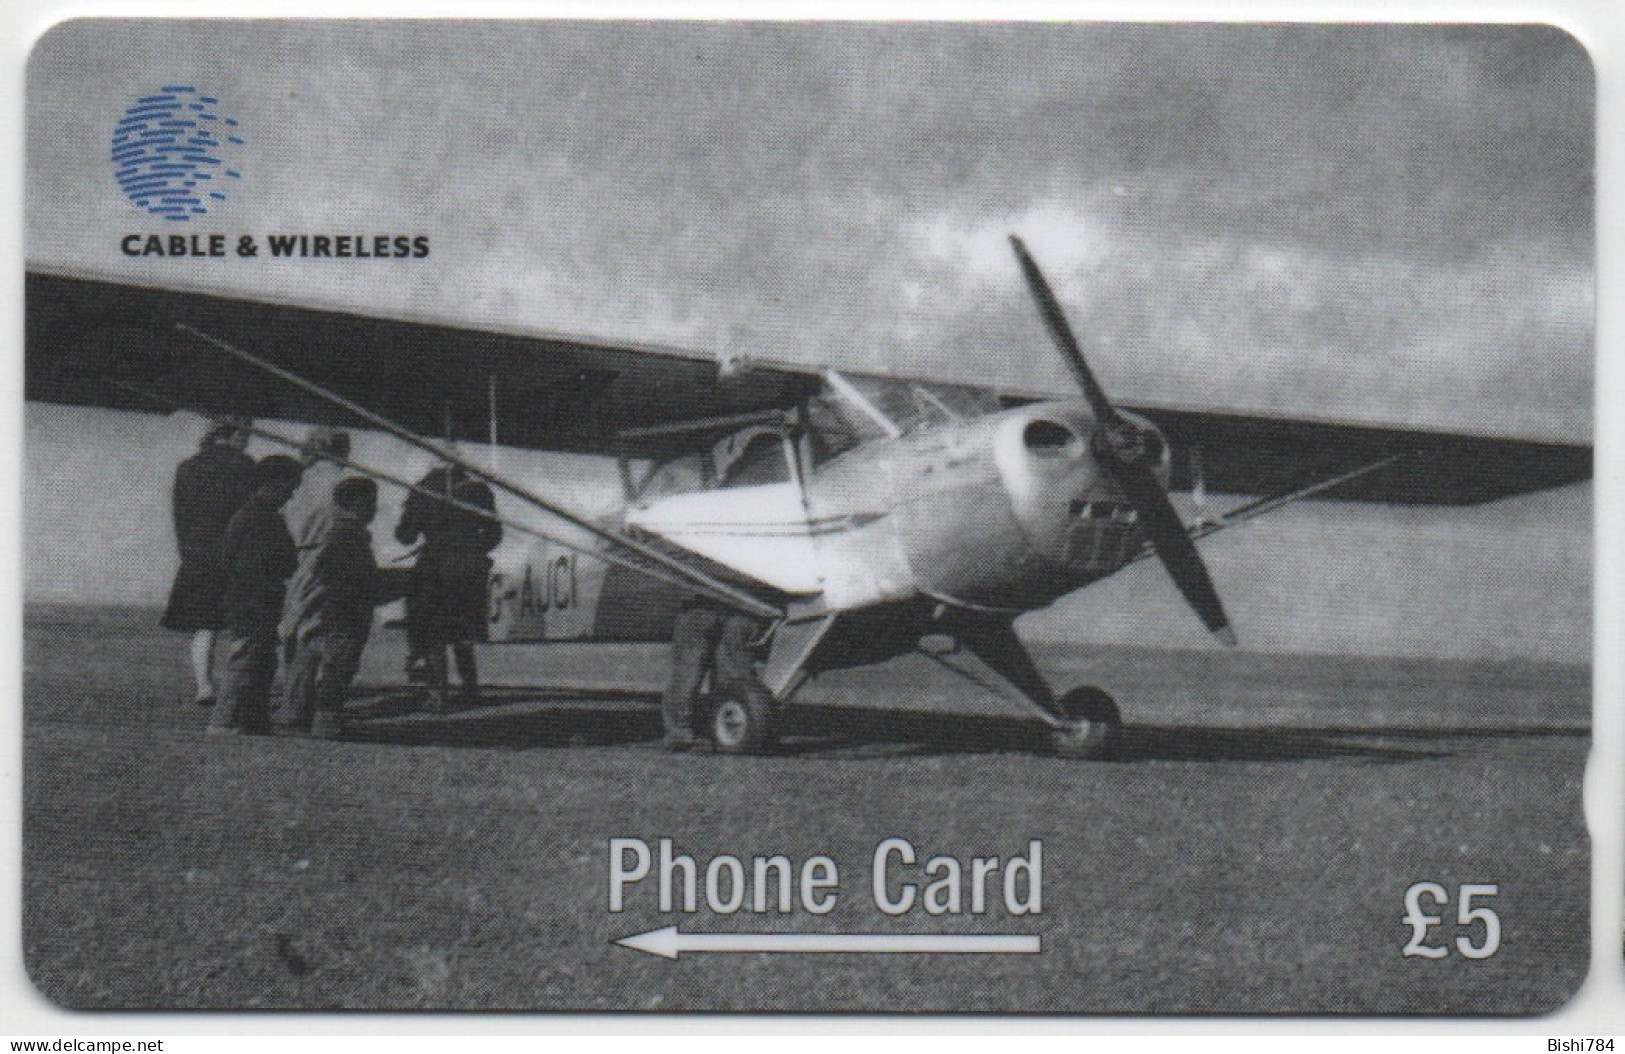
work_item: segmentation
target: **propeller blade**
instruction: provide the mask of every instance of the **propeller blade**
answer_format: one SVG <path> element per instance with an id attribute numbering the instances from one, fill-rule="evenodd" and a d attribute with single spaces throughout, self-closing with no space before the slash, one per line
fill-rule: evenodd
<path id="1" fill-rule="evenodd" d="M 1028 285 L 1051 337 L 1067 362 L 1097 420 L 1108 427 L 1121 425 L 1124 421 L 1111 403 L 1089 366 L 1062 309 L 1038 266 L 1019 237 L 1012 234 L 1009 238 Z"/>
<path id="2" fill-rule="evenodd" d="M 1115 410 L 1089 366 L 1062 309 L 1039 268 L 1018 236 L 1011 234 L 1010 242 L 1050 335 L 1068 363 L 1097 422 L 1098 430 L 1090 447 L 1099 461 L 1107 468 L 1137 512 L 1154 548 L 1182 595 L 1212 634 L 1229 647 L 1237 641 L 1212 580 L 1188 531 L 1148 463 L 1156 457 L 1139 427 Z"/>
<path id="3" fill-rule="evenodd" d="M 1163 488 L 1147 466 L 1107 460 L 1107 467 L 1139 515 L 1153 547 L 1178 589 L 1209 631 L 1227 646 L 1234 647 L 1237 641 L 1215 587 L 1195 544 Z"/>

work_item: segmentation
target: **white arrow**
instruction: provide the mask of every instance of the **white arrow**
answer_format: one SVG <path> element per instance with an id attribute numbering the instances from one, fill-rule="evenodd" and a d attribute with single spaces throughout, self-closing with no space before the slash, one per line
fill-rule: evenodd
<path id="1" fill-rule="evenodd" d="M 615 944 L 669 959 L 677 959 L 682 952 L 734 953 L 989 954 L 1038 954 L 1041 950 L 1041 937 L 1021 935 L 940 934 L 782 933 L 727 933 L 705 934 L 683 933 L 675 925 L 618 939 Z"/>

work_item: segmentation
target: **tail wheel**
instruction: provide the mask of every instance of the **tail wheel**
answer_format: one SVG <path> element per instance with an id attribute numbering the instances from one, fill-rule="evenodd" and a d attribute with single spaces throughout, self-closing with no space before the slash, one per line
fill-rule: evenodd
<path id="1" fill-rule="evenodd" d="M 1066 693 L 1056 702 L 1067 723 L 1066 727 L 1054 729 L 1051 733 L 1051 747 L 1058 756 L 1081 759 L 1100 759 L 1108 756 L 1122 724 L 1116 703 L 1108 693 L 1095 686 L 1081 686 Z"/>
<path id="2" fill-rule="evenodd" d="M 742 699 L 731 694 L 715 697 L 710 708 L 709 730 L 718 754 L 757 754 L 769 752 L 776 743 L 771 700 L 746 693 Z"/>

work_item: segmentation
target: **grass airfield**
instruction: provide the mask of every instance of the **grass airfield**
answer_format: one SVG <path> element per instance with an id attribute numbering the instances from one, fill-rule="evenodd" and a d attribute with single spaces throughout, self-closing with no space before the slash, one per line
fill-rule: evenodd
<path id="1" fill-rule="evenodd" d="M 1589 738 L 1590 688 L 1586 669 L 1535 663 L 1478 664 L 1124 649 L 1038 649 L 1040 664 L 1058 686 L 1089 679 L 1113 690 L 1129 723 L 1116 761 L 1080 763 L 1035 755 L 1021 711 L 987 703 L 923 663 L 843 674 L 818 683 L 783 753 L 770 757 L 669 756 L 654 748 L 664 648 L 485 649 L 493 705 L 446 718 L 412 713 L 398 693 L 378 692 L 351 742 L 204 737 L 205 714 L 186 702 L 181 636 L 158 630 L 154 613 L 30 605 L 25 613 L 24 962 L 44 996 L 69 1008 L 948 1011 L 1137 1013 L 1537 1013 L 1558 1007 L 1581 983 L 1588 958 L 1589 852 L 1579 800 Z M 607 840 L 667 836 L 693 857 L 828 854 L 841 868 L 840 896 L 830 914 L 663 914 L 645 882 L 618 915 L 607 910 Z M 1042 914 L 882 915 L 868 893 L 873 847 L 895 835 L 930 854 L 1009 856 L 1044 841 Z M 1037 933 L 1044 951 L 1034 956 L 686 955 L 673 962 L 615 946 L 613 939 L 677 923 L 692 932 Z M 1406 958 L 1405 888 L 1420 881 L 1499 884 L 1500 950 L 1487 960 Z M 399 681 L 399 634 L 383 632 L 363 679 Z M 1482 931 L 1456 927 L 1454 898 L 1428 940 L 1441 948 Z M 527 677 L 584 690 L 523 690 Z"/>

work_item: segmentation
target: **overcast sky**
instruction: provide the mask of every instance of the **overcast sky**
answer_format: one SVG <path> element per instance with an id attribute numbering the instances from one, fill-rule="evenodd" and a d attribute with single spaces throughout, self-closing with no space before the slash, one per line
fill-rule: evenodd
<path id="1" fill-rule="evenodd" d="M 1583 51 L 1562 32 L 1536 27 L 450 23 L 173 23 L 88 21 L 60 25 L 37 46 L 28 71 L 27 258 L 39 266 L 506 329 L 571 333 L 781 359 L 1069 390 L 1009 255 L 1006 233 L 1026 237 L 1078 327 L 1099 343 L 1093 363 L 1117 399 L 1590 441 L 1592 394 L 1592 71 Z M 114 121 L 140 96 L 171 83 L 194 84 L 241 121 L 240 179 L 227 202 L 189 226 L 146 216 L 120 194 L 107 157 Z M 123 233 L 184 231 L 430 234 L 434 251 L 427 261 L 128 260 L 117 249 Z M 1550 596 L 1589 583 L 1589 488 L 1581 499 L 1545 503 L 1537 535 L 1575 554 Z M 1471 523 L 1521 554 L 1527 516 L 1493 510 Z M 1366 511 L 1367 548 L 1418 525 L 1400 515 Z M 30 414 L 30 454 L 57 463 Z M 28 514 L 55 517 L 35 485 Z M 42 564 L 31 533 L 29 590 Z M 1533 561 L 1551 584 L 1551 553 Z"/>
<path id="2" fill-rule="evenodd" d="M 1063 387 L 1065 380 L 1018 279 L 1004 234 L 1026 236 L 1079 326 L 1104 343 L 1097 367 L 1119 398 L 1302 411 L 1306 384 L 1329 415 L 1568 437 L 1589 436 L 1592 290 L 1592 69 L 1577 43 L 1555 29 L 1450 27 L 401 23 L 179 23 L 85 21 L 58 26 L 36 49 L 29 70 L 29 258 L 36 262 L 516 328 L 582 333 L 792 359 Z M 199 86 L 242 122 L 241 182 L 198 230 L 429 232 L 435 251 L 430 264 L 126 260 L 116 249 L 119 232 L 179 226 L 134 211 L 113 180 L 106 150 L 114 121 L 134 99 L 175 81 Z"/>

